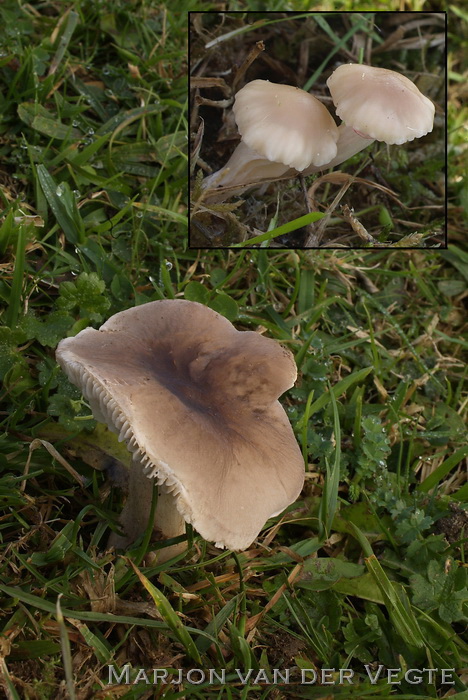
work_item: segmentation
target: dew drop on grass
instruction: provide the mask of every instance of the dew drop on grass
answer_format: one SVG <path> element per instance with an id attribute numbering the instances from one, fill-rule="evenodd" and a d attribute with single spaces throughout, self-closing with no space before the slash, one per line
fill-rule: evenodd
<path id="1" fill-rule="evenodd" d="M 56 195 L 60 197 L 63 196 L 64 192 L 64 188 L 62 184 L 61 184 L 57 186 L 56 191 Z"/>
<path id="2" fill-rule="evenodd" d="M 142 218 L 143 216 L 143 212 L 139 211 L 136 213 L 136 217 L 138 218 Z"/>
<path id="3" fill-rule="evenodd" d="M 95 133 L 93 128 L 89 128 L 87 131 L 87 134 L 91 136 L 91 135 L 95 135 L 93 134 Z"/>
<path id="4" fill-rule="evenodd" d="M 80 191 L 78 190 L 73 190 L 73 195 L 74 193 L 75 198 L 79 198 L 80 196 Z"/>
<path id="5" fill-rule="evenodd" d="M 75 128 L 79 126 L 79 122 L 77 120 L 73 120 L 72 124 L 73 128 L 74 126 Z"/>
<path id="6" fill-rule="evenodd" d="M 166 261 L 165 265 L 167 270 L 172 270 L 173 266 L 172 262 L 168 261 Z"/>
<path id="7" fill-rule="evenodd" d="M 113 91 L 110 89 L 106 89 L 104 92 L 104 94 L 108 97 L 113 97 L 114 95 Z"/>

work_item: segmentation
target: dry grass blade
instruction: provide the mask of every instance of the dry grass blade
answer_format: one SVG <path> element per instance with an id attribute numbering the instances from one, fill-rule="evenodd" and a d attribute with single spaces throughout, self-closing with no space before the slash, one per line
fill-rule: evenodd
<path id="1" fill-rule="evenodd" d="M 227 97 L 231 91 L 229 86 L 228 86 L 223 78 L 209 77 L 192 77 L 190 80 L 190 89 L 201 88 L 208 88 L 217 87 L 221 89 Z"/>
<path id="2" fill-rule="evenodd" d="M 247 619 L 246 624 L 246 631 L 251 633 L 264 616 L 278 602 L 284 593 L 299 575 L 302 571 L 304 565 L 302 563 L 296 565 L 289 575 L 286 583 L 281 585 L 280 587 L 272 597 L 261 612 Z"/>
<path id="3" fill-rule="evenodd" d="M 319 177 L 308 190 L 307 195 L 309 206 L 315 210 L 319 210 L 319 203 L 314 199 L 317 189 L 326 183 L 341 184 L 341 188 L 327 209 L 326 215 L 316 226 L 315 231 L 309 234 L 305 247 L 314 247 L 320 245 L 322 239 L 331 217 L 343 197 L 351 186 L 356 183 L 364 185 L 371 188 L 379 190 L 395 200 L 402 208 L 406 208 L 393 191 L 386 187 L 378 183 L 363 178 L 357 177 L 341 172 L 334 172 Z M 369 242 L 375 243 L 375 239 L 366 232 L 367 236 L 363 234 L 363 227 L 359 229 L 359 232 L 352 226 L 356 233 L 360 233 L 359 237 Z M 344 215 L 345 221 L 350 219 Z"/>
<path id="4" fill-rule="evenodd" d="M 43 446 L 55 460 L 56 459 L 70 474 L 84 491 L 84 486 L 85 480 L 69 463 L 56 449 L 50 442 L 42 439 L 36 438 L 29 444 L 29 455 L 24 470 L 24 479 L 19 490 L 24 491 L 26 484 L 26 478 L 29 472 L 29 469 L 33 451 Z"/>

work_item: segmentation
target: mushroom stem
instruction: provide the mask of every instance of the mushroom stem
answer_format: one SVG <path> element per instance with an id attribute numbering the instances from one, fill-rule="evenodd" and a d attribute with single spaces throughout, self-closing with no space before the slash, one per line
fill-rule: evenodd
<path id="1" fill-rule="evenodd" d="M 205 178 L 203 182 L 203 188 L 206 189 L 229 186 L 244 185 L 248 183 L 254 183 L 258 181 L 280 177 L 291 169 L 289 166 L 282 163 L 273 162 L 263 157 L 247 146 L 242 140 L 236 148 L 225 166 L 219 170 Z"/>
<path id="2" fill-rule="evenodd" d="M 350 126 L 343 123 L 338 127 L 339 136 L 337 143 L 337 154 L 334 159 L 324 165 L 318 166 L 310 165 L 302 174 L 306 175 L 321 171 L 326 170 L 342 163 L 369 146 L 375 140 L 370 137 L 366 137 L 360 134 Z"/>
<path id="3" fill-rule="evenodd" d="M 285 175 L 292 177 L 299 175 L 298 171 L 283 164 L 270 161 L 258 154 L 241 141 L 224 167 L 203 180 L 203 189 L 210 189 L 220 187 L 243 186 L 247 187 L 259 182 L 279 178 Z M 354 155 L 368 147 L 375 139 L 361 135 L 350 126 L 342 123 L 338 128 L 337 154 L 334 159 L 327 163 L 319 166 L 311 165 L 304 170 L 301 174 L 306 175 L 326 170 L 342 163 Z"/>
<path id="4" fill-rule="evenodd" d="M 124 535 L 113 532 L 109 539 L 109 546 L 113 546 L 117 549 L 125 549 L 145 532 L 150 517 L 153 491 L 152 482 L 142 471 L 141 463 L 138 459 L 134 460 L 134 468 L 129 470 L 128 495 L 120 517 L 120 522 Z M 178 511 L 172 494 L 164 491 L 163 487 L 159 487 L 158 498 L 154 519 L 153 530 L 157 539 L 170 539 L 185 534 L 185 521 Z M 162 563 L 185 550 L 187 546 L 186 541 L 163 549 L 159 551 L 158 561 Z"/>

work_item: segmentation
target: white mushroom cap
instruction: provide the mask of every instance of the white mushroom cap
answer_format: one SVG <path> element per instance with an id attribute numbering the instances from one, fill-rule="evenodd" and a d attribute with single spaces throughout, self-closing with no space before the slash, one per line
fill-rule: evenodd
<path id="1" fill-rule="evenodd" d="M 336 109 L 336 113 L 343 121 L 366 137 L 392 144 L 401 144 L 423 136 L 432 131 L 435 108 L 432 102 L 422 94 L 413 82 L 404 76 L 394 71 L 365 65 L 347 64 L 337 68 L 327 81 Z"/>
<path id="2" fill-rule="evenodd" d="M 243 140 L 250 149 L 271 161 L 284 164 L 301 171 L 311 164 L 322 165 L 332 160 L 336 156 L 338 134 L 337 127 L 329 112 L 319 100 L 303 90 L 292 86 L 275 84 L 262 80 L 254 80 L 243 87 L 236 95 L 233 110 L 238 128 Z"/>
<path id="3" fill-rule="evenodd" d="M 233 549 L 244 549 L 252 543 L 268 518 L 279 513 L 299 496 L 304 477 L 303 459 L 287 417 L 277 398 L 295 382 L 296 369 L 292 354 L 276 342 L 251 331 L 238 332 L 229 321 L 214 311 L 198 303 L 182 300 L 164 300 L 149 303 L 115 314 L 98 330 L 87 328 L 74 337 L 63 340 L 57 348 L 57 360 L 72 382 L 81 388 L 97 419 L 103 421 L 125 441 L 134 458 L 133 468 L 142 470 L 173 494 L 175 508 L 206 539 Z"/>

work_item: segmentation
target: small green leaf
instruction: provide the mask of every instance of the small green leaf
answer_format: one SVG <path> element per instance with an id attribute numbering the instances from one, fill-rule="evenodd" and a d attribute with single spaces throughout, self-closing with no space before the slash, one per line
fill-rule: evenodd
<path id="1" fill-rule="evenodd" d="M 0 379 L 3 379 L 6 374 L 15 364 L 20 363 L 26 368 L 26 363 L 17 350 L 18 346 L 26 341 L 27 337 L 23 330 L 17 327 L 12 330 L 6 326 L 0 327 Z"/>
<path id="2" fill-rule="evenodd" d="M 86 428 L 91 429 L 97 424 L 90 414 L 90 410 L 85 407 L 79 399 L 74 400 L 68 396 L 58 393 L 49 398 L 48 414 L 52 416 L 57 416 L 61 425 L 69 432 L 72 433 Z"/>
<path id="3" fill-rule="evenodd" d="M 239 311 L 238 307 L 237 302 L 228 295 L 223 293 L 220 293 L 215 296 L 213 300 L 209 302 L 208 306 L 225 317 L 230 321 L 235 321 L 238 317 Z"/>
<path id="4" fill-rule="evenodd" d="M 456 296 L 465 292 L 467 287 L 466 281 L 453 279 L 451 280 L 443 280 L 439 281 L 437 285 L 440 291 L 446 296 L 450 298 Z"/>
<path id="5" fill-rule="evenodd" d="M 225 270 L 221 268 L 213 268 L 210 273 L 210 283 L 214 288 L 219 286 L 223 283 L 226 278 L 227 274 Z"/>
<path id="6" fill-rule="evenodd" d="M 208 302 L 210 296 L 210 292 L 205 286 L 200 283 L 196 281 L 190 281 L 186 286 L 184 290 L 184 296 L 186 300 L 198 302 L 206 305 Z"/>
<path id="7" fill-rule="evenodd" d="M 61 284 L 59 290 L 59 298 L 57 301 L 57 307 L 62 310 L 70 313 L 78 309 L 81 317 L 86 317 L 93 321 L 101 321 L 104 314 L 110 306 L 110 302 L 105 293 L 106 286 L 104 281 L 101 280 L 95 272 L 90 273 L 81 273 L 75 282 L 67 281 Z"/>
<path id="8" fill-rule="evenodd" d="M 26 641 L 16 641 L 12 648 L 11 652 L 8 656 L 9 661 L 15 660 L 24 662 L 30 659 L 43 659 L 44 656 L 57 654 L 60 650 L 60 645 L 55 642 L 46 640 L 30 640 Z"/>
<path id="9" fill-rule="evenodd" d="M 335 558 L 322 558 L 310 558 L 305 561 L 303 569 L 299 579 L 296 579 L 298 587 L 316 591 L 326 590 L 331 587 L 338 581 L 343 578 L 354 578 L 363 575 L 365 570 L 364 566 L 345 561 Z"/>
<path id="10" fill-rule="evenodd" d="M 19 326 L 25 333 L 29 339 L 35 338 L 44 346 L 51 347 L 55 347 L 58 343 L 66 334 L 68 330 L 72 327 L 74 320 L 69 314 L 64 311 L 56 311 L 49 314 L 42 318 L 38 318 L 30 311 L 26 316 L 21 319 Z"/>

